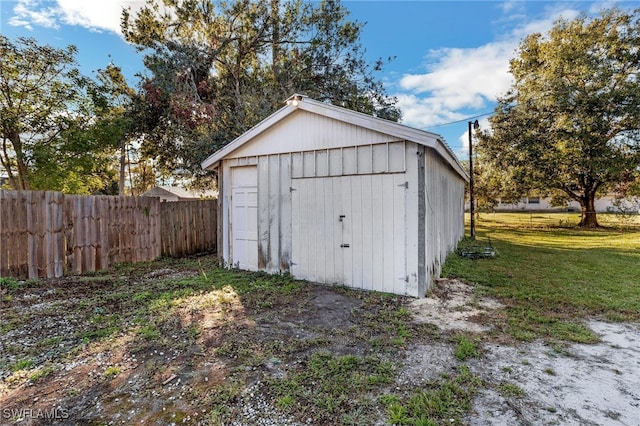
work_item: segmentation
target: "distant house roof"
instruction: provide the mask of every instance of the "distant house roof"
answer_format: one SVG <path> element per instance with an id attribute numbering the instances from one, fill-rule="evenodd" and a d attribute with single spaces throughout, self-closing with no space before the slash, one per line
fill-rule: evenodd
<path id="1" fill-rule="evenodd" d="M 188 200 L 206 198 L 213 198 L 217 197 L 218 192 L 213 190 L 188 190 L 184 188 L 172 186 L 157 186 L 141 195 L 149 197 L 159 197 L 163 201 L 171 201 Z"/>
<path id="2" fill-rule="evenodd" d="M 216 152 L 203 161 L 201 165 L 203 169 L 211 170 L 216 168 L 219 162 L 228 155 L 295 112 L 300 110 L 309 112 L 383 133 L 404 140 L 420 144 L 436 150 L 440 155 L 459 175 L 468 181 L 468 176 L 453 152 L 443 140 L 441 136 L 437 134 L 417 129 L 384 119 L 318 101 L 305 96 L 295 94 L 288 99 L 286 105 Z"/>

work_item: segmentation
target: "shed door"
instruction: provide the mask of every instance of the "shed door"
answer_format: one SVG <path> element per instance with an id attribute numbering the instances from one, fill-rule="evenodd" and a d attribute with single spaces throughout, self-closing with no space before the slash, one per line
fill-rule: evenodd
<path id="1" fill-rule="evenodd" d="M 258 270 L 258 246 L 257 242 L 258 228 L 257 214 L 258 210 L 257 201 L 257 167 L 250 167 L 238 167 L 232 168 L 232 192 L 231 239 L 232 243 L 231 252 L 231 264 L 238 265 L 241 269 Z"/>
<path id="2" fill-rule="evenodd" d="M 405 173 L 400 174 L 366 175 L 293 179 L 292 197 L 292 275 L 298 278 L 316 282 L 342 284 L 350 287 L 404 294 L 406 289 L 406 228 L 405 205 L 406 182 Z"/>

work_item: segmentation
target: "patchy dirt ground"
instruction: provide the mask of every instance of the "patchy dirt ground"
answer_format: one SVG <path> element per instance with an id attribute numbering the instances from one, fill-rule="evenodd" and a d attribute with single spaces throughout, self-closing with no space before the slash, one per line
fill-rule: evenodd
<path id="1" fill-rule="evenodd" d="M 242 292 L 226 274 L 218 278 L 200 268 L 158 264 L 109 276 L 73 277 L 28 284 L 16 289 L 0 288 L 0 424 L 141 424 L 152 425 L 187 424 L 281 425 L 322 424 L 389 424 L 389 418 L 379 400 L 386 394 L 409 394 L 415 389 L 452 374 L 463 363 L 482 381 L 469 412 L 453 423 L 476 425 L 560 424 L 577 425 L 640 425 L 640 325 L 592 321 L 588 324 L 602 339 L 594 345 L 548 345 L 541 341 L 517 345 L 492 333 L 492 319 L 500 318 L 500 302 L 475 295 L 472 287 L 457 281 L 442 280 L 429 298 L 418 300 L 305 284 L 274 291 L 265 277 L 242 276 L 264 291 Z M 312 355 L 321 353 L 362 358 L 383 365 L 391 365 L 392 380 L 368 389 L 366 398 L 340 401 L 344 405 L 359 403 L 349 408 L 349 416 L 337 419 L 310 408 L 287 409 L 287 395 L 278 394 L 281 381 L 298 373 L 311 363 Z M 461 360 L 455 357 L 455 336 L 464 335 L 478 342 L 480 358 Z M 208 281 L 231 280 L 229 285 L 199 289 L 190 279 L 202 276 Z"/>
<path id="2" fill-rule="evenodd" d="M 574 344 L 556 347 L 541 341 L 508 345 L 487 341 L 482 347 L 482 357 L 470 362 L 471 370 L 488 385 L 480 391 L 474 402 L 472 412 L 465 421 L 471 425 L 640 425 L 640 324 L 616 324 L 592 320 L 586 324 L 601 338 L 598 344 Z M 415 321 L 436 324 L 442 331 L 459 330 L 476 333 L 491 331 L 491 322 L 478 323 L 477 319 L 502 308 L 498 301 L 484 297 L 475 297 L 471 286 L 455 280 L 442 280 L 430 297 L 410 302 Z M 453 368 L 456 361 L 452 354 L 450 344 L 419 346 L 407 354 L 405 361 L 405 374 L 429 377 Z"/>
<path id="3" fill-rule="evenodd" d="M 595 344 L 573 344 L 559 350 L 539 341 L 515 346 L 487 344 L 482 359 L 471 362 L 471 370 L 495 386 L 481 390 L 474 403 L 473 414 L 468 420 L 471 425 L 543 424 L 548 425 L 640 425 L 640 324 L 614 324 L 590 321 L 588 326 L 600 336 L 602 342 Z M 511 388 L 511 384 L 518 386 L 522 391 Z"/>

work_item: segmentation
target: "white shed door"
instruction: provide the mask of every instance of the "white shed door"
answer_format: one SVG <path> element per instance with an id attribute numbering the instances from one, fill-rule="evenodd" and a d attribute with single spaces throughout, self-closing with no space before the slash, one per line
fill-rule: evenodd
<path id="1" fill-rule="evenodd" d="M 257 216 L 258 210 L 257 199 L 257 167 L 250 167 L 238 167 L 232 168 L 232 197 L 231 204 L 232 208 L 231 227 L 232 242 L 231 255 L 231 264 L 238 265 L 241 269 L 258 270 L 258 223 Z"/>
<path id="2" fill-rule="evenodd" d="M 315 178 L 293 179 L 292 204 L 292 275 L 298 278 L 316 282 L 342 284 L 350 287 L 402 294 L 406 291 L 406 219 L 405 214 L 406 174 L 381 174 Z"/>

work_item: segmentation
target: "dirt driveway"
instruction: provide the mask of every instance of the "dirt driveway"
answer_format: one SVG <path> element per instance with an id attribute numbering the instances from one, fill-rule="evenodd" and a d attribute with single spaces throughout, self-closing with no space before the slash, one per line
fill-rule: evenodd
<path id="1" fill-rule="evenodd" d="M 0 289 L 0 424 L 198 424 L 209 425 L 390 424 L 394 422 L 408 424 L 531 425 L 544 424 L 581 425 L 640 425 L 640 325 L 589 321 L 588 326 L 602 338 L 598 344 L 516 343 L 492 331 L 492 320 L 500 317 L 500 301 L 475 296 L 473 288 L 457 281 L 441 280 L 430 298 L 418 300 L 273 279 L 264 276 L 235 273 L 258 290 L 242 290 L 228 272 L 205 271 L 200 261 L 195 265 L 153 263 L 141 271 L 128 271 L 90 277 L 73 277 Z M 433 410 L 432 423 L 418 423 L 411 412 L 418 395 L 440 397 L 455 383 L 460 392 L 443 411 Z M 462 343 L 471 345 L 467 357 L 458 353 Z M 473 381 L 460 381 L 462 368 Z M 228 280 L 228 284 L 218 285 L 216 280 Z"/>

